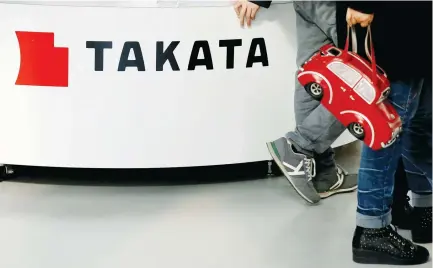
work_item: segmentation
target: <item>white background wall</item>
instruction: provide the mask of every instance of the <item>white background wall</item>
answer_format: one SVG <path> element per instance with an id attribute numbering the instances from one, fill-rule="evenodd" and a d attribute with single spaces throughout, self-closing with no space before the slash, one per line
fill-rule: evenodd
<path id="1" fill-rule="evenodd" d="M 291 4 L 276 5 L 269 9 L 261 11 L 252 29 L 241 29 L 231 6 L 220 7 L 168 8 L 132 8 L 82 7 L 0 4 L 0 72 L 2 76 L 0 83 L 0 121 L 3 126 L 0 132 L 0 163 L 67 167 L 134 168 L 211 165 L 257 161 L 270 159 L 264 142 L 280 137 L 295 127 L 293 112 L 293 95 L 296 43 L 293 8 Z M 55 32 L 55 46 L 69 47 L 69 88 L 15 86 L 20 63 L 19 47 L 15 34 L 17 30 L 28 31 Z M 141 73 L 132 68 L 123 73 L 116 70 L 124 41 L 140 41 L 147 70 Z M 155 72 L 155 41 L 169 42 L 174 40 L 180 41 L 175 54 L 181 70 L 177 72 L 171 71 L 167 64 L 163 72 Z M 186 71 L 193 43 L 197 40 L 208 40 L 215 70 L 199 67 L 194 71 Z M 252 38 L 265 38 L 269 61 L 268 68 L 257 64 L 250 68 L 244 68 Z M 113 49 L 105 52 L 105 72 L 95 72 L 93 68 L 94 51 L 85 47 L 88 40 L 113 40 Z M 225 69 L 226 49 L 218 46 L 219 40 L 242 38 L 243 46 L 235 49 L 235 69 Z M 340 145 L 354 139 L 347 134 L 335 144 Z"/>

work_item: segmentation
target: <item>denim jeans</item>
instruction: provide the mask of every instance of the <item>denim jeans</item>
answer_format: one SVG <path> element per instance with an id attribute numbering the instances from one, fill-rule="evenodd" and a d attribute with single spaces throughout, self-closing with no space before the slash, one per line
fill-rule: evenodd
<path id="1" fill-rule="evenodd" d="M 403 131 L 395 143 L 389 147 L 376 151 L 372 150 L 364 145 L 361 155 L 361 160 L 358 178 L 358 202 L 356 224 L 365 228 L 381 228 L 391 224 L 391 207 L 393 199 L 394 177 L 400 156 L 402 157 L 407 176 L 409 188 L 412 192 L 412 199 L 414 206 L 423 207 L 431 207 L 432 203 L 432 135 L 432 84 L 431 79 L 422 79 L 410 82 L 399 82 L 391 83 L 391 92 L 389 99 L 402 119 L 403 123 Z"/>

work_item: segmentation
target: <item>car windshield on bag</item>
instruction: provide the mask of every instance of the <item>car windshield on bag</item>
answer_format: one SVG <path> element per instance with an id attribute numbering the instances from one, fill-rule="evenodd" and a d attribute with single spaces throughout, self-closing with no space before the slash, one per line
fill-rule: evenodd
<path id="1" fill-rule="evenodd" d="M 368 80 L 364 78 L 359 81 L 359 83 L 353 89 L 357 94 L 369 104 L 370 104 L 374 101 L 376 94 L 375 88 L 373 86 Z"/>
<path id="2" fill-rule="evenodd" d="M 360 80 L 362 76 L 359 72 L 342 62 L 335 61 L 330 63 L 326 67 L 331 71 L 344 82 L 349 86 L 352 88 L 356 85 L 356 83 Z"/>

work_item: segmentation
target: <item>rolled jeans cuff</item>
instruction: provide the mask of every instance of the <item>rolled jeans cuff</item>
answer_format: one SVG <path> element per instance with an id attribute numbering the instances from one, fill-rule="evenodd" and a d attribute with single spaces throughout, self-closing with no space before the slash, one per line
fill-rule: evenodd
<path id="1" fill-rule="evenodd" d="M 432 207 L 432 194 L 430 193 L 424 194 L 420 194 L 412 193 L 412 202 L 415 207 Z"/>
<path id="2" fill-rule="evenodd" d="M 385 214 L 380 216 L 372 216 L 364 215 L 358 212 L 357 211 L 356 218 L 356 225 L 360 227 L 367 228 L 382 228 L 390 225 L 392 220 L 391 214 L 391 210 Z"/>

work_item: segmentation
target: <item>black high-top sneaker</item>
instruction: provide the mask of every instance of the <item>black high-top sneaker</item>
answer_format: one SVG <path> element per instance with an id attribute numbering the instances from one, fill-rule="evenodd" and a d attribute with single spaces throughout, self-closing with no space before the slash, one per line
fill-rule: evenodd
<path id="1" fill-rule="evenodd" d="M 355 231 L 352 243 L 353 259 L 355 263 L 372 264 L 407 265 L 413 265 L 425 263 L 429 260 L 429 253 L 427 249 L 421 246 L 416 245 L 401 236 L 390 226 L 383 228 L 373 229 L 357 227 Z"/>
<path id="2" fill-rule="evenodd" d="M 413 218 L 411 215 L 413 211 L 413 207 L 411 206 L 409 202 L 410 198 L 406 195 L 403 200 L 399 199 L 400 200 L 396 200 L 394 197 L 394 202 L 392 206 L 392 212 L 391 210 L 392 220 L 392 224 L 400 229 L 409 230 L 412 228 L 412 224 Z"/>
<path id="3" fill-rule="evenodd" d="M 412 214 L 413 221 L 412 230 L 411 228 L 412 238 L 413 242 L 418 243 L 432 243 L 432 207 L 428 207 L 424 208 L 420 207 L 415 207 Z"/>

